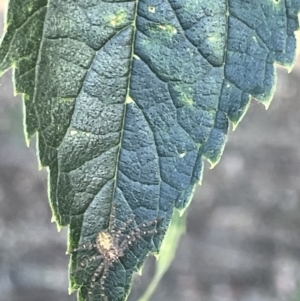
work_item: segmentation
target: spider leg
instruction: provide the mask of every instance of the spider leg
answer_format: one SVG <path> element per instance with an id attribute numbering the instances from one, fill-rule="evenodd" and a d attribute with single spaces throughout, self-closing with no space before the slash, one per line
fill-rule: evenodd
<path id="1" fill-rule="evenodd" d="M 112 235 L 115 235 L 116 237 L 120 237 L 121 234 L 126 231 L 127 227 L 134 221 L 135 217 L 135 215 L 133 215 L 125 222 L 121 222 L 123 223 L 123 227 L 122 225 L 118 230 L 114 229 L 111 230 Z"/>
<path id="2" fill-rule="evenodd" d="M 137 240 L 143 237 L 143 236 L 156 235 L 154 234 L 165 232 L 164 230 L 156 228 L 158 221 L 162 220 L 160 219 L 156 219 L 151 221 L 146 222 L 135 228 L 127 235 L 125 236 L 126 240 L 125 238 L 120 245 L 120 250 L 123 252 L 127 247 L 131 245 Z M 147 228 L 145 227 L 150 226 L 155 224 L 155 228 L 150 230 L 143 230 L 143 228 Z"/>
<path id="3" fill-rule="evenodd" d="M 163 220 L 163 218 L 156 218 L 158 219 L 151 220 L 138 225 L 136 229 L 140 229 L 145 228 L 152 225 L 156 225 L 154 226 L 156 227 L 158 223 L 159 222 Z"/>
<path id="4" fill-rule="evenodd" d="M 73 254 L 75 252 L 77 252 L 83 250 L 90 250 L 98 246 L 94 243 L 85 243 L 83 244 L 78 246 L 77 248 L 71 249 L 70 253 Z"/>
<path id="5" fill-rule="evenodd" d="M 90 262 L 103 258 L 101 255 L 95 255 L 89 258 L 87 258 L 79 263 L 79 265 L 73 273 L 75 274 L 76 273 L 79 271 L 80 271 L 87 267 Z"/>
<path id="6" fill-rule="evenodd" d="M 92 295 L 92 291 L 95 285 L 97 279 L 101 273 L 103 268 L 104 268 L 105 262 L 106 261 L 102 261 L 100 265 L 97 268 L 93 274 L 92 278 L 91 279 L 91 283 L 88 291 L 88 295 L 90 296 Z"/>
<path id="7" fill-rule="evenodd" d="M 101 278 L 100 283 L 101 299 L 102 297 L 104 301 L 108 301 L 108 299 L 106 295 L 105 294 L 105 281 L 107 277 L 109 271 L 109 267 L 113 264 L 110 262 L 106 262 L 105 266 L 104 264 L 104 269 L 103 274 Z"/>

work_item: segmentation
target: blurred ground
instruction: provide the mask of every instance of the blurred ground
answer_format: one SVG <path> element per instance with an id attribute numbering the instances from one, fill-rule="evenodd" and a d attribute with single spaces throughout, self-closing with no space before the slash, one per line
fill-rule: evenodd
<path id="1" fill-rule="evenodd" d="M 290 75 L 283 69 L 278 70 L 279 76 L 276 96 L 268 111 L 254 101 L 248 113 L 236 131 L 231 133 L 222 160 L 214 170 L 206 170 L 202 187 L 197 192 L 189 210 L 187 232 L 182 239 L 177 252 L 177 258 L 162 281 L 152 300 L 161 301 L 300 301 L 300 296 L 297 292 L 300 287 L 300 139 L 300 105 L 299 101 L 300 87 L 300 66 L 298 65 Z M 58 234 L 55 224 L 50 224 L 51 214 L 46 194 L 47 183 L 46 170 L 39 171 L 33 141 L 30 148 L 26 147 L 22 131 L 22 109 L 21 100 L 12 96 L 11 74 L 7 74 L 1 79 L 0 134 L 0 300 L 11 301 L 75 301 L 75 296 L 67 296 L 67 270 L 68 258 L 65 254 L 66 246 L 66 229 Z M 142 278 L 137 278 L 130 300 L 135 301 L 144 289 L 153 270 L 153 259 L 147 262 Z"/>

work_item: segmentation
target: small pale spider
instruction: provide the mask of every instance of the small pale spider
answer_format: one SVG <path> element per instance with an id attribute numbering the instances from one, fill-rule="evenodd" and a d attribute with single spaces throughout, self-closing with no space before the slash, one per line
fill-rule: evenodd
<path id="1" fill-rule="evenodd" d="M 92 300 L 93 289 L 100 276 L 100 289 L 101 299 L 108 301 L 108 299 L 105 293 L 105 281 L 108 275 L 110 267 L 121 257 L 124 256 L 125 251 L 137 240 L 145 236 L 154 235 L 160 232 L 156 227 L 158 222 L 162 220 L 162 218 L 158 218 L 144 223 L 130 230 L 127 229 L 134 220 L 134 215 L 122 226 L 118 230 L 113 222 L 113 228 L 98 232 L 95 243 L 85 243 L 72 250 L 71 253 L 77 252 L 83 250 L 89 250 L 96 249 L 98 254 L 90 257 L 87 260 L 80 263 L 80 269 L 87 267 L 88 263 L 95 260 L 101 260 L 101 262 L 94 272 L 88 290 L 88 300 Z M 151 226 L 155 226 L 153 229 L 149 230 L 146 229 Z M 114 216 L 111 217 L 114 221 Z"/>

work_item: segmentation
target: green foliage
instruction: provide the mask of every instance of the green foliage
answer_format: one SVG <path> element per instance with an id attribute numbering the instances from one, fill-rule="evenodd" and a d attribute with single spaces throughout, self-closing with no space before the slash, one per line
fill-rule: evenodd
<path id="1" fill-rule="evenodd" d="M 129 292 L 133 272 L 140 269 L 147 255 L 160 249 L 164 231 L 168 228 L 175 208 L 183 211 L 189 204 L 196 184 L 201 182 L 204 158 L 215 166 L 223 152 L 230 120 L 235 127 L 247 110 L 252 95 L 267 107 L 273 95 L 275 74 L 274 62 L 291 68 L 294 60 L 296 43 L 294 33 L 299 27 L 297 15 L 300 8 L 300 0 L 255 1 L 235 0 L 142 0 L 131 1 L 109 0 L 10 0 L 7 16 L 6 32 L 0 50 L 1 72 L 13 66 L 16 92 L 22 94 L 24 102 L 26 134 L 29 139 L 36 132 L 38 140 L 38 152 L 41 165 L 49 167 L 49 193 L 54 219 L 59 226 L 69 226 L 69 251 L 83 244 L 92 242 L 101 230 L 124 227 L 129 216 L 135 215 L 134 222 L 125 229 L 128 233 L 143 223 L 158 221 L 158 233 L 152 237 L 137 237 L 135 242 L 110 268 L 101 291 L 101 273 L 93 289 L 90 282 L 101 259 L 93 261 L 86 268 L 79 270 L 80 263 L 87 256 L 91 259 L 95 250 L 73 252 L 71 257 L 70 272 L 71 290 L 79 289 L 79 300 L 86 300 L 90 289 L 93 301 L 102 300 L 101 293 L 105 294 L 108 300 L 125 300 Z M 165 258 L 167 250 L 160 256 Z"/>
<path id="2" fill-rule="evenodd" d="M 180 237 L 185 231 L 186 214 L 183 216 L 180 215 L 178 211 L 174 211 L 174 214 L 168 230 L 161 246 L 160 250 L 160 254 L 158 257 L 155 274 L 147 289 L 144 294 L 138 301 L 148 301 L 158 285 L 161 279 L 164 275 L 175 257 L 175 254 Z"/>

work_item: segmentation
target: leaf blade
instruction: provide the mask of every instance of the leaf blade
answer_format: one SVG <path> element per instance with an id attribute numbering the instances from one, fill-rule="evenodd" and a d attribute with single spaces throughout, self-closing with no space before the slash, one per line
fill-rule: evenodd
<path id="1" fill-rule="evenodd" d="M 273 93 L 275 77 L 274 63 L 278 62 L 286 66 L 292 64 L 295 54 L 294 32 L 299 26 L 297 17 L 300 7 L 300 0 L 246 2 L 241 0 L 207 2 L 200 0 L 166 0 L 154 3 L 149 0 L 124 2 L 120 1 L 69 0 L 59 1 L 10 0 L 8 25 L 0 53 L 2 72 L 14 63 L 17 92 L 25 94 L 28 137 L 37 131 L 41 165 L 50 166 L 50 199 L 55 221 L 61 226 L 70 225 L 69 250 L 80 243 L 91 240 L 100 231 L 109 227 L 112 208 L 117 210 L 116 218 L 126 223 L 127 216 L 133 213 L 136 217 L 136 225 L 163 216 L 162 228 L 167 229 L 175 207 L 182 211 L 189 205 L 196 183 L 201 182 L 204 158 L 215 165 L 221 157 L 227 137 L 229 121 L 236 125 L 244 115 L 252 95 L 268 106 Z M 141 241 L 120 260 L 108 281 L 111 292 L 110 299 L 125 300 L 128 293 L 133 272 L 140 268 L 147 254 L 158 249 L 162 239 L 160 235 L 148 244 Z M 85 300 L 93 270 L 83 275 L 71 278 L 71 287 L 80 289 L 80 298 Z M 21 22 L 21 28 L 29 27 L 31 45 L 20 35 L 14 40 L 15 22 Z M 81 255 L 72 257 L 72 270 L 79 263 Z"/>

